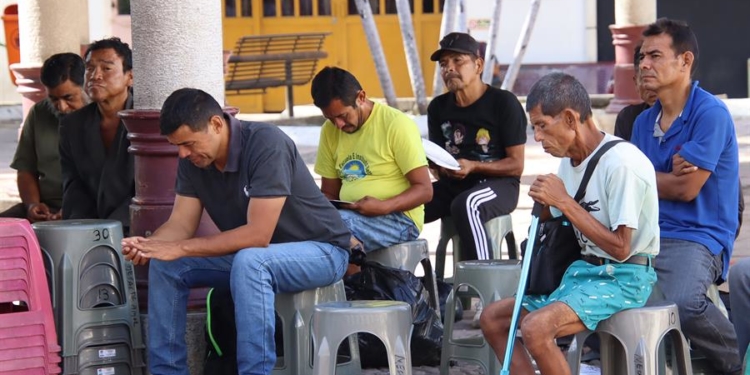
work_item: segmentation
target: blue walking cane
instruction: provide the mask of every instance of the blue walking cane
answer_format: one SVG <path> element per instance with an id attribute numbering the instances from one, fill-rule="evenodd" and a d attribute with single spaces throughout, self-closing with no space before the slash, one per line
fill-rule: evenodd
<path id="1" fill-rule="evenodd" d="M 542 204 L 535 202 L 532 211 L 532 221 L 530 226 L 530 230 L 525 252 L 524 253 L 521 274 L 516 295 L 507 345 L 500 375 L 510 375 L 510 366 L 517 328 L 518 320 L 520 315 L 521 305 L 527 282 L 534 245 L 537 236 L 537 232 L 539 225 L 539 219 L 543 208 Z"/>

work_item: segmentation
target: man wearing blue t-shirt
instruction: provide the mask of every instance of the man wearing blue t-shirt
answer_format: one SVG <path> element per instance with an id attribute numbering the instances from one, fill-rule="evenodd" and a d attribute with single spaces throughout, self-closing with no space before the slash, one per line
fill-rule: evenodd
<path id="1" fill-rule="evenodd" d="M 726 106 L 691 80 L 692 69 L 697 65 L 698 49 L 696 37 L 686 23 L 663 18 L 646 27 L 641 54 L 640 71 L 644 87 L 657 92 L 658 100 L 653 107 L 641 114 L 636 120 L 631 141 L 647 155 L 655 167 L 659 197 L 659 223 L 661 231 L 661 250 L 655 262 L 659 285 L 668 299 L 678 304 L 682 327 L 692 346 L 706 356 L 719 374 L 740 374 L 740 365 L 736 334 L 731 323 L 705 295 L 710 284 L 723 282 L 726 277 L 738 223 L 738 148 L 733 120 Z"/>

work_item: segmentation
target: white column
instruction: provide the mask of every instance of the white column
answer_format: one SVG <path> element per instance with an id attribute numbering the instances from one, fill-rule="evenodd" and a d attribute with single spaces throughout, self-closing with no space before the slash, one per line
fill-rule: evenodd
<path id="1" fill-rule="evenodd" d="M 615 24 L 618 26 L 637 26 L 648 25 L 656 20 L 656 0 L 615 0 Z"/>
<path id="2" fill-rule="evenodd" d="M 20 55 L 22 64 L 40 64 L 53 54 L 64 52 L 80 53 L 80 45 L 88 42 L 88 9 L 86 0 L 23 0 L 18 3 L 19 13 Z"/>
<path id="3" fill-rule="evenodd" d="M 656 0 L 615 0 L 615 24 L 610 26 L 613 37 L 613 44 L 615 48 L 614 85 L 614 97 L 605 110 L 609 113 L 618 113 L 624 106 L 642 102 L 633 83 L 634 72 L 633 61 L 634 48 L 642 39 L 641 33 L 647 25 L 655 21 L 656 15 Z"/>
<path id="4" fill-rule="evenodd" d="M 57 53 L 68 52 L 79 54 L 81 49 L 81 44 L 88 42 L 88 16 L 86 0 L 21 0 L 18 5 L 18 13 L 20 45 L 20 63 L 9 66 L 16 77 L 18 92 L 22 94 L 23 115 L 24 119 L 30 107 L 45 97 L 46 93 L 40 81 L 40 70 L 44 60 Z"/>
<path id="5" fill-rule="evenodd" d="M 101 1 L 93 0 L 88 2 L 89 26 L 89 35 L 92 41 L 106 38 L 113 35 L 112 30 L 112 25 L 111 21 L 114 11 L 112 2 L 108 1 Z"/>
<path id="6" fill-rule="evenodd" d="M 172 92 L 180 88 L 187 87 L 197 88 L 207 92 L 223 105 L 224 99 L 222 30 L 221 2 L 217 1 L 193 0 L 161 0 L 157 1 L 131 1 L 132 37 L 133 43 L 134 102 L 135 109 L 160 109 L 163 103 Z"/>

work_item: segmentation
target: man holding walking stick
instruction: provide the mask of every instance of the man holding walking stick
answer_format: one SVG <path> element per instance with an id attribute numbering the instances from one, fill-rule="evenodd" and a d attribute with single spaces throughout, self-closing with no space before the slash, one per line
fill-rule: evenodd
<path id="1" fill-rule="evenodd" d="M 643 154 L 633 145 L 623 142 L 611 147 L 599 160 L 588 182 L 582 199 L 575 201 L 573 197 L 582 183 L 587 166 L 599 149 L 618 138 L 599 131 L 593 121 L 589 96 L 583 86 L 574 77 L 561 73 L 553 73 L 544 77 L 534 85 L 528 97 L 526 106 L 533 127 L 535 140 L 542 143 L 546 153 L 562 158 L 557 175 L 542 175 L 532 184 L 529 194 L 535 201 L 545 206 L 541 220 L 565 215 L 572 225 L 581 248 L 582 259 L 573 262 L 567 269 L 558 287 L 548 295 L 524 295 L 519 323 L 523 338 L 523 345 L 536 362 L 542 375 L 571 374 L 563 353 L 556 346 L 554 339 L 590 329 L 594 330 L 599 322 L 622 310 L 640 307 L 646 303 L 657 277 L 651 263 L 659 248 L 658 201 L 654 171 Z M 514 309 L 515 297 L 492 303 L 484 309 L 480 321 L 483 334 L 500 360 L 504 358 Z M 524 350 L 514 350 L 510 366 L 513 375 L 535 374 L 530 359 Z"/>

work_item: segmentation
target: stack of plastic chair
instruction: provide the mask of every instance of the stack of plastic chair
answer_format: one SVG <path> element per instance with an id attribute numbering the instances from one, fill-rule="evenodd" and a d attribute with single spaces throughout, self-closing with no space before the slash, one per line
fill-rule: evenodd
<path id="1" fill-rule="evenodd" d="M 0 219 L 0 375 L 60 374 L 61 370 L 59 366 L 61 359 L 59 354 L 60 350 L 57 340 L 44 265 L 38 243 L 28 221 L 19 219 Z"/>
<path id="2" fill-rule="evenodd" d="M 60 335 L 63 355 L 63 374 L 100 375 L 140 375 L 145 373 L 145 347 L 143 343 L 141 322 L 137 302 L 133 264 L 125 261 L 121 253 L 122 228 L 120 222 L 105 220 L 67 220 L 65 221 L 41 222 L 33 225 L 43 252 L 48 258 L 53 304 L 58 331 Z"/>

